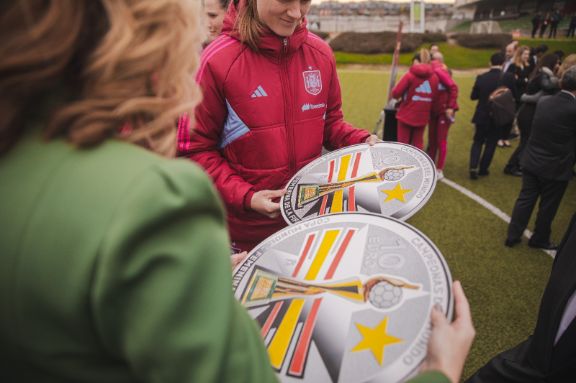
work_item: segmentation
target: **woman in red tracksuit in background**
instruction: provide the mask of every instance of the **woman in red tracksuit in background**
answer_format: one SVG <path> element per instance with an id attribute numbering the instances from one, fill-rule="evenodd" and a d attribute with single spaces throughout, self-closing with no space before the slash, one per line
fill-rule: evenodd
<path id="1" fill-rule="evenodd" d="M 442 179 L 447 152 L 447 141 L 448 131 L 454 120 L 455 113 L 459 108 L 457 103 L 458 91 L 458 87 L 452 78 L 448 68 L 443 61 L 443 56 L 440 52 L 432 53 L 432 58 L 431 65 L 439 81 L 438 86 L 438 93 L 433 102 L 432 111 L 430 118 L 428 133 L 428 153 L 435 163 L 437 169 L 438 179 Z"/>
<path id="2" fill-rule="evenodd" d="M 415 57 L 412 65 L 409 70 L 401 79 L 391 92 L 394 99 L 401 99 L 397 114 L 397 136 L 398 142 L 409 144 L 423 150 L 423 139 L 425 127 L 429 122 L 432 105 L 438 91 L 438 80 L 430 64 L 430 55 L 427 49 L 423 49 Z"/>
<path id="3" fill-rule="evenodd" d="M 307 30 L 305 16 L 310 7 L 310 0 L 236 0 L 229 7 L 224 20 L 223 33 L 204 50 L 197 78 L 203 92 L 203 100 L 195 112 L 196 122 L 191 134 L 188 122 L 182 119 L 179 123 L 179 156 L 186 156 L 200 164 L 212 178 L 226 205 L 228 225 L 234 251 L 250 250 L 260 242 L 286 225 L 279 213 L 280 205 L 278 200 L 284 193 L 284 186 L 298 170 L 321 155 L 323 146 L 331 150 L 359 143 L 375 143 L 377 138 L 366 131 L 355 128 L 344 121 L 341 109 L 341 93 L 333 54 L 328 44 Z"/>

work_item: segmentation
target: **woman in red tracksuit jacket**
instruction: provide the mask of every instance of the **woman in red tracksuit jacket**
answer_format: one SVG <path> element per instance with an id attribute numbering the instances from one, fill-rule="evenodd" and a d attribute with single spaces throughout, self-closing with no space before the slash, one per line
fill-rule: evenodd
<path id="1" fill-rule="evenodd" d="M 307 31 L 305 17 L 311 1 L 237 0 L 230 5 L 224 21 L 223 33 L 204 50 L 197 79 L 203 91 L 203 100 L 195 112 L 196 121 L 191 135 L 188 123 L 182 118 L 179 123 L 179 156 L 186 156 L 199 163 L 210 174 L 226 205 L 229 229 L 234 251 L 250 250 L 260 242 L 286 225 L 279 213 L 280 206 L 278 200 L 284 193 L 283 189 L 289 180 L 300 168 L 321 155 L 323 146 L 330 150 L 365 142 L 373 144 L 377 138 L 344 122 L 341 107 L 341 93 L 332 51 L 324 41 Z"/>
<path id="2" fill-rule="evenodd" d="M 396 99 L 401 99 L 397 114 L 397 136 L 398 142 L 409 144 L 423 150 L 423 138 L 425 128 L 429 121 L 433 101 L 437 94 L 438 90 L 438 80 L 430 64 L 430 56 L 427 50 L 423 49 L 415 58 L 413 64 L 405 75 L 401 79 L 392 91 L 392 97 Z"/>
<path id="3" fill-rule="evenodd" d="M 443 173 L 447 152 L 447 141 L 448 131 L 454 119 L 455 112 L 459 109 L 457 102 L 458 92 L 458 86 L 452 78 L 450 73 L 443 61 L 443 56 L 439 51 L 432 55 L 431 65 L 438 79 L 438 93 L 434 100 L 431 113 L 428 132 L 428 154 L 435 162 L 439 179 L 444 177 Z"/>

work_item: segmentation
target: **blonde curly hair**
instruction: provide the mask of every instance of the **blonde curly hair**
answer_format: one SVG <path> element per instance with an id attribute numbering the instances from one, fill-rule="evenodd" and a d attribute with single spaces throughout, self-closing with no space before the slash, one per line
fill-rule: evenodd
<path id="1" fill-rule="evenodd" d="M 194 0 L 10 0 L 0 5 L 0 88 L 0 153 L 8 151 L 34 116 L 45 121 L 45 137 L 50 138 L 63 135 L 77 147 L 94 146 L 109 138 L 116 138 L 143 146 L 163 155 L 170 156 L 175 153 L 176 145 L 175 121 L 179 115 L 185 112 L 191 113 L 200 99 L 200 91 L 194 81 L 202 41 L 199 2 Z"/>

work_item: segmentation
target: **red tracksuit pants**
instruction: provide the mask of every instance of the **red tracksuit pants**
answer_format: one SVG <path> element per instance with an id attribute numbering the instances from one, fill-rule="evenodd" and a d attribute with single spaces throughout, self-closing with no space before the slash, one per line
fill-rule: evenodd
<path id="1" fill-rule="evenodd" d="M 429 122 L 428 139 L 428 154 L 435 163 L 438 170 L 443 170 L 447 154 L 447 137 L 451 122 L 444 113 L 439 115 L 432 115 Z"/>
<path id="2" fill-rule="evenodd" d="M 397 141 L 401 143 L 409 144 L 423 150 L 423 139 L 425 128 L 425 126 L 421 127 L 417 127 L 406 124 L 398 120 L 397 123 Z"/>

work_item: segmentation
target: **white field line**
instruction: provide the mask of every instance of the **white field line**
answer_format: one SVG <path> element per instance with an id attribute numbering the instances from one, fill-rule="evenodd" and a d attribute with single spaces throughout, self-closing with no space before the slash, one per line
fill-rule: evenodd
<path id="1" fill-rule="evenodd" d="M 456 183 L 444 177 L 440 181 L 465 195 L 479 204 L 491 212 L 504 221 L 509 224 L 511 219 L 511 217 L 495 206 L 475 193 Z M 532 232 L 527 229 L 523 233 L 526 238 L 530 238 L 532 236 Z M 555 255 L 555 251 L 546 250 L 542 250 L 553 258 Z"/>

